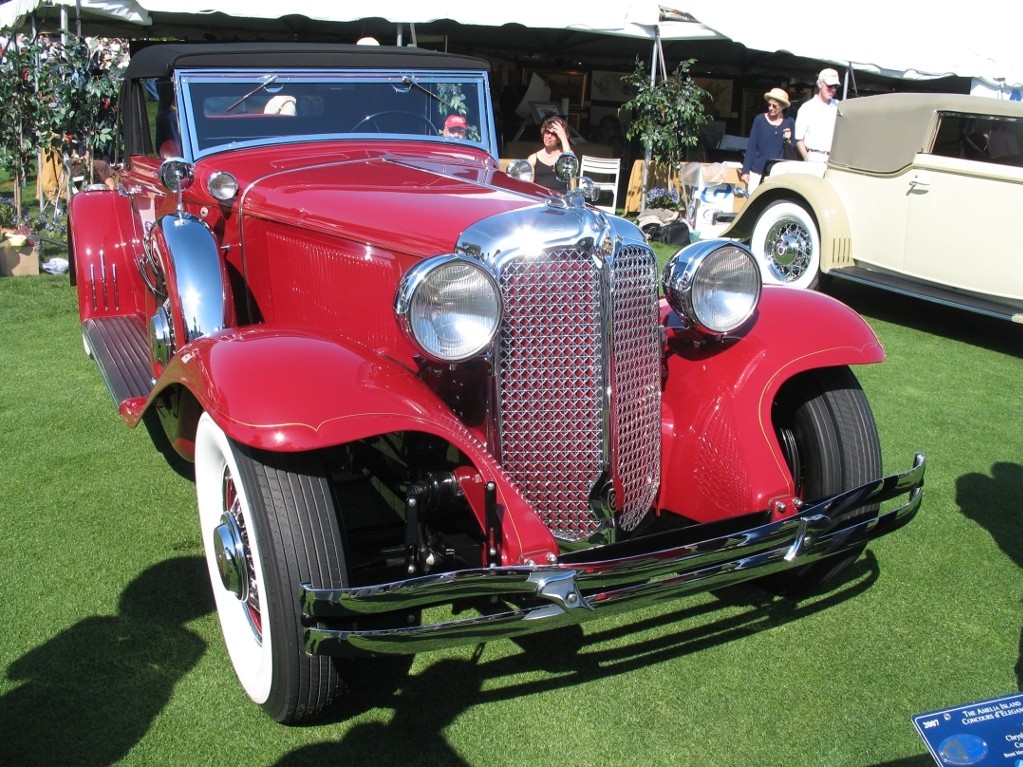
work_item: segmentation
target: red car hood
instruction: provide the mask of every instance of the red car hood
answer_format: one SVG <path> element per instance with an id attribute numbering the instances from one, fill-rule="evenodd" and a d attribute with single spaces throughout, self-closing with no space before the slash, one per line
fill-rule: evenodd
<path id="1" fill-rule="evenodd" d="M 539 203 L 543 198 L 532 186 L 516 182 L 499 173 L 494 162 L 488 158 L 481 164 L 479 155 L 380 155 L 322 161 L 322 157 L 307 164 L 270 171 L 253 182 L 241 195 L 240 210 L 243 215 L 284 222 L 304 228 L 390 248 L 422 257 L 450 251 L 459 234 L 472 224 L 491 215 Z"/>

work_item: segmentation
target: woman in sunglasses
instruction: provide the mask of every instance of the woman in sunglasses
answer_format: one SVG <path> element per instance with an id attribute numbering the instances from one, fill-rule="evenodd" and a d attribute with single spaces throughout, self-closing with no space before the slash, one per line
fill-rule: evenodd
<path id="1" fill-rule="evenodd" d="M 559 115 L 549 115 L 542 120 L 540 128 L 543 144 L 542 148 L 527 157 L 527 161 L 533 169 L 533 181 L 554 191 L 563 192 L 568 190 L 568 183 L 560 181 L 556 176 L 554 166 L 559 157 L 565 153 L 573 153 L 569 138 L 567 121 Z"/>

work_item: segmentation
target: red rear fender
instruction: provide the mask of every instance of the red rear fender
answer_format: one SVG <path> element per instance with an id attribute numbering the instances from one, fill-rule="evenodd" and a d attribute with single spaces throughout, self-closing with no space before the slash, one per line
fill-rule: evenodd
<path id="1" fill-rule="evenodd" d="M 77 286 L 81 319 L 103 316 L 142 314 L 144 310 L 144 288 L 136 264 L 142 245 L 135 228 L 129 199 L 114 191 L 85 191 L 71 197 L 68 210 L 69 256 L 72 283 Z"/>

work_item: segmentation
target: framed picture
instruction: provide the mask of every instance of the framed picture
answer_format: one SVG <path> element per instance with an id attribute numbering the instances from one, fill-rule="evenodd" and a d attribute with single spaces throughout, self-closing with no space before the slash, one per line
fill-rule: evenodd
<path id="1" fill-rule="evenodd" d="M 559 114 L 559 107 L 556 103 L 550 102 L 530 102 L 530 106 L 533 117 L 536 123 L 540 124 L 544 118 L 550 115 L 555 115 Z"/>
<path id="2" fill-rule="evenodd" d="M 555 105 L 559 104 L 566 99 L 569 107 L 567 117 L 574 114 L 577 118 L 584 108 L 588 81 L 588 73 L 577 71 L 523 70 L 524 83 L 530 83 L 531 75 L 536 74 L 550 90 L 549 101 Z"/>
<path id="3" fill-rule="evenodd" d="M 693 80 L 695 84 L 709 93 L 711 98 L 711 104 L 707 105 L 707 111 L 714 117 L 721 119 L 727 119 L 733 116 L 733 81 L 729 79 L 694 77 Z"/>
<path id="4" fill-rule="evenodd" d="M 627 102 L 635 96 L 635 90 L 632 86 L 621 79 L 627 73 L 623 72 L 594 70 L 591 77 L 590 100 L 595 101 L 621 103 Z"/>

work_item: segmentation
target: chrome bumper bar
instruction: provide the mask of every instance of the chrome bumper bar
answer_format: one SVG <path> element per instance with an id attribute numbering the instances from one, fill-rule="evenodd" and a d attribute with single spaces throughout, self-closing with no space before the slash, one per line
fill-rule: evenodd
<path id="1" fill-rule="evenodd" d="M 625 609 L 632 609 L 692 592 L 715 589 L 802 565 L 852 549 L 901 527 L 911 520 L 921 504 L 925 464 L 924 454 L 917 454 L 912 468 L 829 498 L 785 519 L 693 542 L 691 530 L 663 533 L 594 550 L 564 555 L 554 564 L 469 569 L 424 576 L 383 584 L 340 589 L 319 589 L 306 585 L 300 589 L 301 604 L 309 625 L 304 634 L 306 652 L 325 655 L 406 654 L 554 629 Z M 404 625 L 403 616 L 430 606 L 454 605 L 465 600 L 489 600 L 495 612 L 428 625 Z M 908 495 L 901 504 L 845 526 L 834 523 L 857 509 Z M 331 622 L 385 624 L 393 613 L 393 627 L 344 629 L 324 627 Z M 625 551 L 621 557 L 598 560 L 586 559 L 606 551 Z M 690 540 L 677 542 L 683 532 Z"/>

